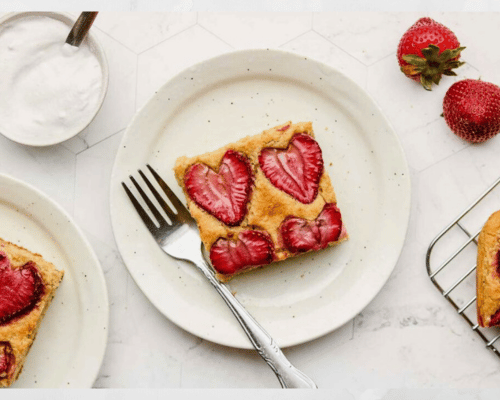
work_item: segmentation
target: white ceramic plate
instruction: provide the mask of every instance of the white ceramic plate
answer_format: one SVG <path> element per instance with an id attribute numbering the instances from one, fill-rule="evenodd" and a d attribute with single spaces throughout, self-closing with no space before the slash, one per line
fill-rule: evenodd
<path id="1" fill-rule="evenodd" d="M 58 268 L 66 271 L 63 280 L 44 318 L 19 378 L 12 386 L 18 388 L 90 388 L 95 380 L 99 371 L 107 342 L 108 328 L 108 302 L 106 286 L 100 264 L 90 246 L 71 218 L 62 208 L 36 189 L 7 175 L 0 174 L 0 237 L 40 254 Z"/>
<path id="2" fill-rule="evenodd" d="M 317 139 L 323 150 L 325 165 L 333 182 L 350 240 L 336 247 L 257 270 L 233 279 L 229 285 L 240 301 L 283 347 L 302 343 L 326 334 L 350 320 L 372 300 L 387 280 L 397 261 L 405 238 L 410 208 L 410 184 L 407 163 L 396 135 L 372 99 L 350 79 L 327 65 L 295 54 L 272 50 L 247 50 L 223 55 L 196 65 L 180 73 L 162 87 L 135 117 L 126 131 L 114 165 L 111 190 L 111 214 L 116 241 L 129 271 L 148 298 L 169 319 L 194 335 L 217 343 L 240 348 L 252 347 L 231 313 L 209 284 L 193 266 L 170 258 L 160 250 L 132 207 L 120 184 L 149 162 L 179 195 L 184 198 L 171 170 L 177 157 L 208 152 L 228 143 L 287 121 L 312 121 Z"/>

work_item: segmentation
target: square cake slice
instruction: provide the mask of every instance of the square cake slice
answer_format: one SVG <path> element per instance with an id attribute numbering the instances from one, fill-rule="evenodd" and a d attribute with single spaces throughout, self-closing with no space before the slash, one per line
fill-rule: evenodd
<path id="1" fill-rule="evenodd" d="M 478 248 L 476 274 L 477 308 L 477 316 L 479 325 L 483 327 L 488 327 L 500 325 L 500 210 L 490 216 L 480 232 L 478 239 Z"/>
<path id="2" fill-rule="evenodd" d="M 209 153 L 189 158 L 184 156 L 177 159 L 174 169 L 175 175 L 186 196 L 189 211 L 198 224 L 200 235 L 218 277 L 223 282 L 239 273 L 310 251 L 319 250 L 347 239 L 347 235 L 337 203 L 336 196 L 329 177 L 324 167 L 322 152 L 314 137 L 311 122 L 295 123 L 289 122 L 253 136 L 247 137 Z"/>
<path id="3" fill-rule="evenodd" d="M 18 378 L 23 366 L 29 350 L 33 343 L 40 324 L 63 277 L 63 272 L 56 269 L 53 264 L 44 260 L 41 255 L 32 253 L 21 247 L 0 239 L 0 387 L 8 387 Z"/>

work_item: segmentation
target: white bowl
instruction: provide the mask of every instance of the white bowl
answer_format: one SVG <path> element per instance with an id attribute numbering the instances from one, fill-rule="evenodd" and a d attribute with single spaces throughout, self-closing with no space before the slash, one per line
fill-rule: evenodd
<path id="1" fill-rule="evenodd" d="M 109 74 L 108 65 L 104 50 L 94 34 L 90 31 L 84 41 L 89 46 L 90 50 L 96 57 L 101 67 L 102 73 L 102 80 L 101 91 L 97 106 L 85 126 L 76 128 L 72 131 L 68 130 L 67 134 L 63 136 L 46 138 L 39 136 L 35 140 L 26 138 L 17 134 L 13 131 L 0 131 L 0 134 L 18 143 L 33 146 L 48 146 L 60 143 L 77 135 L 85 129 L 93 120 L 101 108 L 108 88 Z M 54 12 L 15 12 L 7 14 L 0 18 L 0 26 L 9 22 L 31 16 L 43 16 L 52 18 L 60 21 L 68 25 L 68 34 L 77 18 L 66 13 Z"/>

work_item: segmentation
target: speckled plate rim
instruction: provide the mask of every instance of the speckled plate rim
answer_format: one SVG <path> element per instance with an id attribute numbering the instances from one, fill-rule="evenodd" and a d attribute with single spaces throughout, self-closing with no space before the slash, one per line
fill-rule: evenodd
<path id="1" fill-rule="evenodd" d="M 0 186 L 2 190 L 0 200 L 3 204 L 33 221 L 44 230 L 67 257 L 72 254 L 78 256 L 66 271 L 61 285 L 71 278 L 81 291 L 81 296 L 78 300 L 79 309 L 70 311 L 81 315 L 83 330 L 78 333 L 77 346 L 71 341 L 67 342 L 66 351 L 74 355 L 71 368 L 48 371 L 52 384 L 47 385 L 42 376 L 38 375 L 36 387 L 61 388 L 91 388 L 97 378 L 106 350 L 109 328 L 109 304 L 106 283 L 100 263 L 93 249 L 84 234 L 65 210 L 37 188 L 7 174 L 0 173 Z M 59 348 L 64 344 L 47 340 L 43 343 L 38 336 L 34 342 L 41 352 L 50 351 L 51 348 Z M 53 337 L 50 333 L 52 329 L 64 331 L 65 328 L 48 326 L 42 321 L 42 328 L 49 332 L 45 337 Z M 34 387 L 21 385 L 21 379 L 13 384 L 13 388 L 30 388 Z M 20 378 L 31 373 L 24 365 Z M 11 196 L 6 197 L 7 192 L 23 199 L 14 201 Z M 56 308 L 52 304 L 48 311 L 53 313 Z M 59 299 L 57 291 L 53 303 Z M 43 364 L 35 367 L 43 369 Z M 14 231 L 12 237 L 16 236 Z"/>
<path id="2" fill-rule="evenodd" d="M 0 132 L 0 134 L 17 143 L 35 147 L 42 147 L 51 146 L 66 141 L 79 134 L 91 124 L 101 109 L 106 96 L 109 82 L 109 69 L 105 51 L 95 35 L 92 31 L 89 31 L 85 40 L 89 45 L 91 50 L 96 56 L 101 66 L 102 72 L 102 87 L 97 107 L 92 116 L 84 126 L 76 131 L 70 131 L 66 136 L 50 141 L 44 140 L 35 141 L 25 140 L 21 139 L 11 132 Z M 56 19 L 68 25 L 68 33 L 76 19 L 75 17 L 68 13 L 63 12 L 45 11 L 28 11 L 24 12 L 12 12 L 4 15 L 0 15 L 0 26 L 12 20 L 29 16 L 44 16 Z"/>
<path id="3" fill-rule="evenodd" d="M 238 59 L 263 60 L 275 58 L 286 64 L 287 60 L 302 60 L 323 73 L 330 79 L 334 79 L 343 85 L 343 89 L 360 102 L 360 106 L 366 106 L 379 123 L 389 145 L 386 152 L 391 154 L 384 161 L 402 173 L 395 178 L 400 191 L 392 205 L 396 207 L 394 221 L 390 224 L 394 234 L 386 241 L 377 268 L 375 280 L 355 296 L 351 296 L 350 302 L 335 321 L 323 323 L 320 327 L 315 324 L 305 326 L 312 321 L 305 321 L 302 334 L 284 338 L 272 335 L 281 347 L 295 346 L 319 338 L 345 324 L 365 308 L 378 294 L 389 278 L 398 260 L 404 244 L 410 216 L 411 187 L 409 170 L 402 146 L 390 123 L 370 95 L 356 83 L 342 73 L 328 65 L 298 54 L 277 49 L 252 49 L 230 52 L 201 62 L 184 70 L 166 82 L 136 114 L 127 128 L 116 157 L 111 178 L 110 197 L 110 207 L 113 230 L 117 246 L 130 273 L 147 298 L 170 320 L 190 333 L 207 340 L 227 346 L 248 349 L 253 347 L 241 331 L 230 335 L 221 330 L 214 334 L 205 320 L 205 326 L 176 305 L 175 297 L 180 295 L 174 291 L 168 294 L 173 297 L 167 300 L 158 296 L 158 282 L 152 282 L 147 280 L 144 265 L 149 261 L 159 261 L 142 252 L 142 256 L 148 256 L 147 261 L 135 255 L 135 249 L 148 248 L 150 252 L 156 252 L 155 248 L 156 244 L 136 214 L 121 186 L 121 182 L 125 181 L 148 161 L 147 153 L 152 151 L 147 139 L 158 134 L 166 128 L 151 128 L 153 116 L 151 112 L 158 104 L 162 104 L 162 97 L 174 87 L 177 95 L 182 87 L 186 89 L 184 101 L 197 92 L 203 92 L 203 86 L 193 89 L 193 77 L 195 82 L 203 70 L 225 65 L 225 74 L 219 78 L 221 82 L 228 78 L 229 71 Z M 132 228 L 140 233 L 140 240 L 135 242 L 130 239 L 128 234 Z M 163 267 L 175 264 L 166 258 Z M 233 319 L 227 324 L 238 325 Z"/>

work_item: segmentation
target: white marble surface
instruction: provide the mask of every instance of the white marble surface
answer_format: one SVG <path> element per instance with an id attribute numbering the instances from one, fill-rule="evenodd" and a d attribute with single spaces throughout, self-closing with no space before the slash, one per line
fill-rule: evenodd
<path id="1" fill-rule="evenodd" d="M 109 0 L 105 2 L 98 0 L 42 0 L 3 0 L 0 5 L 0 10 L 37 10 L 48 9 L 62 11 L 70 9 L 77 9 L 111 11 L 167 11 L 171 12 L 186 11 L 251 11 L 268 11 L 309 11 L 313 12 L 330 11 L 463 11 L 500 11 L 500 4 L 495 0 L 415 0 L 411 1 L 387 0 L 374 1 L 370 0 L 345 1 L 339 0 L 203 0 Z"/>
<path id="2" fill-rule="evenodd" d="M 446 78 L 431 94 L 400 74 L 395 55 L 400 36 L 413 22 L 427 13 L 254 13 L 250 14 L 188 13 L 174 14 L 101 12 L 94 29 L 108 56 L 110 71 L 109 92 L 99 116 L 81 135 L 60 145 L 43 149 L 27 148 L 0 137 L 0 170 L 31 183 L 49 195 L 72 214 L 89 239 L 99 257 L 107 280 L 110 302 L 110 323 L 109 344 L 95 388 L 279 388 L 278 382 L 265 363 L 253 351 L 235 350 L 201 340 L 185 332 L 163 317 L 148 301 L 128 274 L 115 245 L 109 217 L 109 177 L 122 134 L 133 115 L 168 78 L 193 63 L 224 52 L 251 47 L 283 48 L 323 61 L 347 74 L 371 94 L 392 123 L 407 154 L 412 180 L 412 213 L 406 242 L 400 259 L 390 279 L 378 296 L 360 315 L 340 329 L 310 343 L 286 349 L 285 353 L 294 364 L 314 379 L 321 388 L 336 390 L 340 398 L 364 395 L 365 400 L 388 398 L 387 388 L 496 388 L 500 386 L 500 359 L 485 349 L 483 344 L 430 283 L 425 270 L 425 251 L 433 237 L 500 174 L 500 135 L 483 145 L 473 146 L 460 141 L 448 129 L 440 115 L 442 98 L 446 90 L 457 78 Z M 466 49 L 462 55 L 467 63 L 459 72 L 459 78 L 478 77 L 500 83 L 499 56 L 494 51 L 500 31 L 500 14 L 429 13 L 453 29 Z"/>

